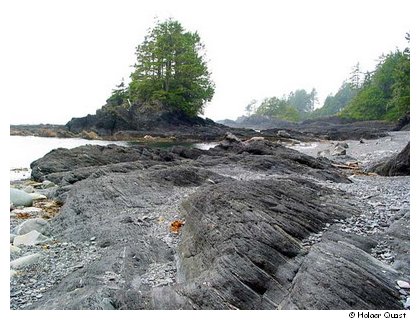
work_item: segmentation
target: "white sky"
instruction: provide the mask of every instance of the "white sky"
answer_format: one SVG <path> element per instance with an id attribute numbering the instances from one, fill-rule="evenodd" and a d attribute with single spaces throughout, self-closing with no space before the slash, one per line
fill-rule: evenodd
<path id="1" fill-rule="evenodd" d="M 216 88 L 214 99 L 206 108 L 205 115 L 215 120 L 238 117 L 244 113 L 244 108 L 250 100 L 285 94 L 300 88 L 311 90 L 312 86 L 317 89 L 321 104 L 329 93 L 335 93 L 358 61 L 363 71 L 372 70 L 379 55 L 405 46 L 404 33 L 411 30 L 412 1 L 264 1 L 159 1 L 155 0 L 141 1 L 120 0 L 116 1 L 22 1 L 1 2 L 0 19 L 3 48 L 1 53 L 2 93 L 0 103 L 8 108 L 11 124 L 50 123 L 64 124 L 72 118 L 93 113 L 104 104 L 112 90 L 123 76 L 127 80 L 135 60 L 134 51 L 137 44 L 141 43 L 148 27 L 153 26 L 154 16 L 163 20 L 169 17 L 179 20 L 187 30 L 198 31 L 205 45 Z"/>

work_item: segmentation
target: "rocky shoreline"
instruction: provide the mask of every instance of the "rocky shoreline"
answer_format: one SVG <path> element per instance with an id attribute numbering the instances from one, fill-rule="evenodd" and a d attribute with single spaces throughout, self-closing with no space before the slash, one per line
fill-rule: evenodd
<path id="1" fill-rule="evenodd" d="M 410 309 L 409 176 L 383 177 L 365 172 L 370 164 L 401 151 L 409 140 L 409 132 L 392 133 L 376 140 L 348 141 L 345 154 L 333 154 L 338 141 L 325 142 L 306 135 L 305 139 L 288 131 L 276 132 L 268 139 L 261 136 L 250 139 L 228 134 L 218 146 L 207 151 L 178 146 L 164 150 L 147 147 L 94 146 L 55 150 L 32 164 L 32 177 L 40 182 L 21 181 L 13 187 L 45 195 L 47 199 L 34 200 L 31 207 L 11 209 L 11 243 L 16 242 L 17 231 L 24 221 L 44 219 L 49 228 L 37 229 L 47 238 L 36 244 L 11 247 L 11 309 Z M 16 267 L 18 258 L 34 255 L 32 262 Z M 333 149 L 327 156 L 318 156 L 327 148 Z"/>

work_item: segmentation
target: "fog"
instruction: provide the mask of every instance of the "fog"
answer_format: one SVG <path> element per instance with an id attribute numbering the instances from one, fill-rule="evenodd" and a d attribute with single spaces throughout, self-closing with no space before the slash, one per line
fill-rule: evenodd
<path id="1" fill-rule="evenodd" d="M 141 42 L 148 28 L 153 26 L 156 17 L 162 20 L 171 17 L 181 22 L 185 29 L 198 32 L 206 48 L 208 63 L 216 89 L 215 97 L 206 107 L 204 116 L 217 120 L 228 118 L 235 119 L 244 113 L 244 108 L 250 100 L 286 94 L 297 89 L 317 89 L 320 106 L 328 94 L 336 92 L 358 61 L 362 71 L 372 70 L 381 54 L 406 46 L 405 33 L 411 30 L 410 1 L 242 1 L 50 1 L 33 1 L 15 1 L 2 5 L 1 29 L 5 31 L 1 61 L 2 79 L 2 105 L 7 106 L 9 122 L 14 124 L 47 123 L 63 124 L 72 118 L 92 113 L 103 105 L 114 87 L 124 77 L 127 81 L 135 60 L 134 49 Z"/>

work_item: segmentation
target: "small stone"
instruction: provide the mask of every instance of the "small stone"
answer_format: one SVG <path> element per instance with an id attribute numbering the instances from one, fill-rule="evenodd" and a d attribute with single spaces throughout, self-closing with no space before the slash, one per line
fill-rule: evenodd
<path id="1" fill-rule="evenodd" d="M 21 250 L 19 247 L 12 245 L 10 245 L 10 252 L 13 253 L 19 253 Z"/>
<path id="2" fill-rule="evenodd" d="M 400 287 L 402 289 L 410 289 L 410 284 L 407 282 L 402 280 L 398 280 L 397 283 L 398 287 Z"/>
<path id="3" fill-rule="evenodd" d="M 13 245 L 16 246 L 24 245 L 25 246 L 29 246 L 47 242 L 51 240 L 51 239 L 43 235 L 34 229 L 33 231 L 23 235 L 16 236 L 13 241 Z"/>
<path id="4" fill-rule="evenodd" d="M 317 157 L 326 157 L 330 156 L 330 150 L 328 149 L 320 151 L 317 152 Z"/>
<path id="5" fill-rule="evenodd" d="M 338 147 L 335 147 L 332 153 L 333 156 L 346 155 L 346 149 L 340 146 L 336 146 Z"/>
<path id="6" fill-rule="evenodd" d="M 96 237 L 92 237 L 91 236 L 90 241 L 95 241 L 96 239 Z"/>
<path id="7" fill-rule="evenodd" d="M 42 188 L 45 189 L 57 186 L 52 182 L 48 180 L 44 180 L 42 183 Z"/>
<path id="8" fill-rule="evenodd" d="M 10 266 L 15 269 L 18 269 L 31 265 L 35 263 L 41 258 L 41 254 L 39 253 L 35 253 L 37 254 L 33 254 L 27 255 L 17 259 L 10 262 Z"/>
<path id="9" fill-rule="evenodd" d="M 339 142 L 335 144 L 335 147 L 341 147 L 346 149 L 350 147 L 349 146 L 346 142 Z"/>
<path id="10" fill-rule="evenodd" d="M 27 193 L 31 193 L 35 192 L 35 189 L 31 186 L 27 186 L 23 188 L 24 189 L 21 189 Z"/>
<path id="11" fill-rule="evenodd" d="M 410 297 L 406 298 L 408 299 L 403 303 L 404 308 L 406 309 L 410 309 Z"/>
<path id="12" fill-rule="evenodd" d="M 405 296 L 409 294 L 408 293 L 406 290 L 402 289 L 400 289 L 399 292 L 400 294 Z"/>
<path id="13" fill-rule="evenodd" d="M 42 294 L 38 294 L 37 296 L 36 294 L 36 298 L 38 298 L 38 299 L 43 297 L 43 295 Z"/>

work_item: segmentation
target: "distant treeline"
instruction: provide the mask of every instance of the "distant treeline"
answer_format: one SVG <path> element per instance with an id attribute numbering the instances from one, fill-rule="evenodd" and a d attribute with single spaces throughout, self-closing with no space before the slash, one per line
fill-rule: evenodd
<path id="1" fill-rule="evenodd" d="M 261 103 L 257 104 L 256 100 L 251 101 L 245 108 L 247 115 L 267 116 L 283 120 L 296 122 L 311 119 L 336 115 L 343 118 L 362 120 L 397 120 L 409 112 L 410 106 L 410 50 L 408 46 L 404 51 L 397 50 L 386 55 L 381 56 L 375 70 L 366 72 L 360 70 L 359 64 L 355 65 L 348 80 L 344 81 L 338 91 L 333 95 L 329 95 L 321 108 L 313 109 L 317 98 L 317 93 L 314 88 L 310 93 L 303 89 L 299 89 L 286 96 L 265 98 Z M 406 38 L 409 43 L 410 36 L 407 32 Z"/>

